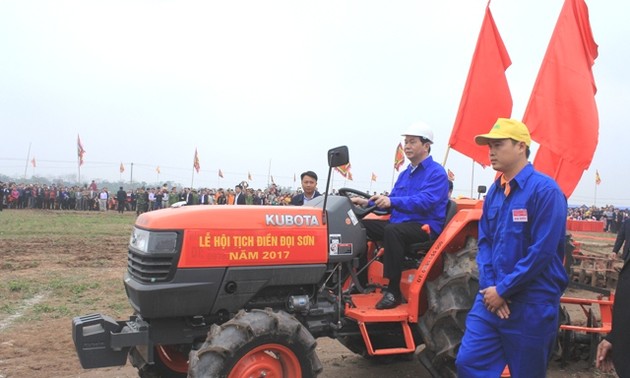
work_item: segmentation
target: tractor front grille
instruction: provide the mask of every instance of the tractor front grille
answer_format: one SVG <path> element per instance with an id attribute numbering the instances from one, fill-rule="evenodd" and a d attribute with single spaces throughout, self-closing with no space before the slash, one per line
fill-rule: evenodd
<path id="1" fill-rule="evenodd" d="M 172 254 L 167 255 L 145 254 L 129 249 L 128 254 L 128 271 L 130 275 L 138 281 L 150 283 L 167 281 L 176 256 Z"/>

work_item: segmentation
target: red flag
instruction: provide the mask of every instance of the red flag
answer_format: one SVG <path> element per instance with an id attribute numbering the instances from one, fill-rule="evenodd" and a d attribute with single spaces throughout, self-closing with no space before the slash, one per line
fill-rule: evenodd
<path id="1" fill-rule="evenodd" d="M 595 181 L 596 185 L 600 185 L 601 184 L 601 180 L 598 170 L 596 170 L 595 179 Z"/>
<path id="2" fill-rule="evenodd" d="M 198 154 L 197 149 L 195 149 L 194 162 L 193 166 L 197 173 L 199 173 L 200 168 L 200 164 Z"/>
<path id="3" fill-rule="evenodd" d="M 248 181 L 253 181 L 252 177 L 250 172 L 248 170 Z"/>
<path id="4" fill-rule="evenodd" d="M 218 175 L 220 178 L 224 178 L 224 177 L 223 173 L 221 169 L 218 170 Z"/>
<path id="5" fill-rule="evenodd" d="M 83 156 L 85 153 L 86 152 L 85 149 L 84 149 L 80 139 L 80 137 L 78 134 L 77 139 L 77 151 L 79 162 L 79 166 L 82 166 L 83 164 Z"/>
<path id="6" fill-rule="evenodd" d="M 121 161 L 119 169 L 120 173 L 123 173 L 125 169 L 123 164 Z"/>
<path id="7" fill-rule="evenodd" d="M 345 165 L 339 166 L 340 167 L 335 167 L 335 170 L 341 174 L 344 178 L 352 180 L 353 179 L 349 178 L 349 173 L 351 166 L 350 162 Z"/>
<path id="8" fill-rule="evenodd" d="M 161 172 L 159 165 L 158 167 L 157 165 L 156 170 L 157 174 L 160 174 Z"/>
<path id="9" fill-rule="evenodd" d="M 598 54 L 598 47 L 593 38 L 589 22 L 588 9 L 583 0 L 565 0 L 564 4 L 539 71 L 523 120 L 528 127 L 533 139 L 540 144 L 534 162 L 536 168 L 556 180 L 567 197 L 571 195 L 585 170 L 589 167 L 597 145 L 599 124 L 598 113 L 594 97 L 596 88 L 592 72 L 592 67 Z"/>
<path id="10" fill-rule="evenodd" d="M 455 176 L 453 172 L 449 169 L 447 169 L 448 180 L 450 181 L 454 181 L 455 180 Z"/>
<path id="11" fill-rule="evenodd" d="M 35 168 L 36 166 L 36 161 L 34 157 L 31 161 L 32 166 Z"/>
<path id="12" fill-rule="evenodd" d="M 457 115 L 449 141 L 449 147 L 458 151 L 484 166 L 489 166 L 488 149 L 475 143 L 473 138 L 479 134 L 486 133 L 499 117 L 510 118 L 513 104 L 505 72 L 511 64 L 510 58 L 495 24 L 488 5 L 487 7 L 477 43 L 460 103 Z"/>
<path id="13" fill-rule="evenodd" d="M 377 177 L 375 173 L 372 173 L 371 177 L 371 181 L 377 182 L 375 181 L 377 181 Z"/>
<path id="14" fill-rule="evenodd" d="M 394 164 L 394 168 L 395 168 L 397 172 L 403 164 L 404 162 L 405 157 L 403 148 L 401 143 L 399 143 L 396 150 Z"/>

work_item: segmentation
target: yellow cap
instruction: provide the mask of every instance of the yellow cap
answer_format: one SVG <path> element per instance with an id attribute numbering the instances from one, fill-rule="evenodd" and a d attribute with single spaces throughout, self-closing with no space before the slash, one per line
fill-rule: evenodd
<path id="1" fill-rule="evenodd" d="M 489 133 L 475 136 L 475 142 L 479 145 L 485 145 L 489 144 L 490 140 L 507 139 L 512 139 L 518 141 L 525 142 L 528 147 L 531 143 L 531 138 L 527 126 L 523 123 L 516 120 L 503 118 L 499 118 L 495 123 Z"/>

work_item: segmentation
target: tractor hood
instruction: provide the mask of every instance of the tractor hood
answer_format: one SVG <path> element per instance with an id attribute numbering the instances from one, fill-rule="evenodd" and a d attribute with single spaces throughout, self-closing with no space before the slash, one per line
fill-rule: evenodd
<path id="1" fill-rule="evenodd" d="M 245 205 L 233 206 L 197 206 L 171 208 L 143 214 L 136 222 L 136 227 L 153 232 L 168 231 L 182 231 L 181 250 L 178 264 L 178 268 L 197 268 L 307 264 L 325 264 L 328 260 L 328 239 L 327 226 L 323 224 L 321 209 L 311 207 L 249 206 Z"/>

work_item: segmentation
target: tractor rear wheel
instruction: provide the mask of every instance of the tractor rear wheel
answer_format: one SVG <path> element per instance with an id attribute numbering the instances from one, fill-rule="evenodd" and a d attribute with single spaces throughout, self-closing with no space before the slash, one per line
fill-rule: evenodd
<path id="1" fill-rule="evenodd" d="M 213 325 L 206 341 L 199 349 L 190 353 L 189 377 L 225 377 L 229 378 L 256 377 L 278 378 L 287 377 L 299 377 L 308 378 L 315 377 L 324 369 L 315 352 L 316 340 L 300 322 L 285 312 L 268 309 L 262 310 L 255 309 L 248 312 L 242 310 L 231 320 L 221 325 Z"/>
<path id="2" fill-rule="evenodd" d="M 478 278 L 479 274 L 476 262 L 477 248 L 477 239 L 471 237 L 467 240 L 464 248 L 454 253 L 445 253 L 443 273 L 436 279 L 426 284 L 428 307 L 426 313 L 419 319 L 418 328 L 425 344 L 425 349 L 420 355 L 420 360 L 435 377 L 457 377 L 455 365 L 455 360 L 465 329 L 465 323 L 467 315 L 473 304 L 479 288 Z"/>

